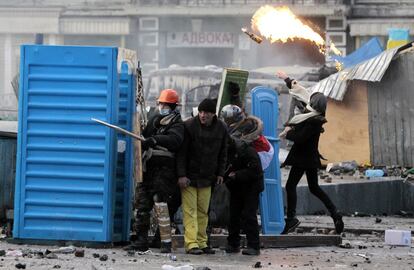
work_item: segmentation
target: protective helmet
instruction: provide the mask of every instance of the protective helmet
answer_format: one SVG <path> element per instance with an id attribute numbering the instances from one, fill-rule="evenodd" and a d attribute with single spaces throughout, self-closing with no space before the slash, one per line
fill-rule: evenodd
<path id="1" fill-rule="evenodd" d="M 221 111 L 220 115 L 227 125 L 231 125 L 232 124 L 240 121 L 244 119 L 244 114 L 241 108 L 236 105 L 230 104 L 225 106 L 224 106 Z"/>
<path id="2" fill-rule="evenodd" d="M 162 90 L 159 97 L 157 101 L 160 102 L 164 103 L 177 104 L 179 103 L 179 96 L 175 90 L 171 89 L 165 89 L 163 90 Z"/>

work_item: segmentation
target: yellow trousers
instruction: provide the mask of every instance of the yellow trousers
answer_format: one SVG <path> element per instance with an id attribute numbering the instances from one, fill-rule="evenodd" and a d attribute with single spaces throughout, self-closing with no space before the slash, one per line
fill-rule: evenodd
<path id="1" fill-rule="evenodd" d="M 211 187 L 201 188 L 188 187 L 181 190 L 182 197 L 182 201 L 183 219 L 185 231 L 184 238 L 186 251 L 187 251 L 193 248 L 198 248 L 202 249 L 207 247 L 207 240 L 208 240 L 206 231 L 208 223 L 208 212 L 211 194 Z"/>

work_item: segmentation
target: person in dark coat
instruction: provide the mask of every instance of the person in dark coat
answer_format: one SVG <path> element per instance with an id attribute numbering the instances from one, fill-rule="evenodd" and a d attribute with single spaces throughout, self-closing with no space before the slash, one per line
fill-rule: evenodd
<path id="1" fill-rule="evenodd" d="M 285 129 L 279 136 L 290 140 L 294 143 L 283 165 L 292 165 L 286 185 L 287 201 L 287 217 L 285 221 L 285 227 L 282 234 L 286 234 L 293 231 L 300 223 L 296 216 L 296 206 L 297 200 L 296 189 L 297 185 L 304 173 L 306 174 L 308 186 L 312 194 L 322 201 L 330 213 L 333 219 L 336 231 L 338 234 L 342 233 L 344 226 L 341 215 L 329 197 L 320 187 L 318 183 L 318 170 L 321 166 L 320 155 L 318 148 L 320 134 L 324 131 L 322 126 L 327 122 L 325 115 L 327 103 L 327 99 L 322 93 L 316 92 L 310 96 L 310 100 L 306 107 L 305 112 L 297 115 L 289 120 Z M 291 79 L 285 78 L 286 81 Z"/>
<path id="2" fill-rule="evenodd" d="M 216 101 L 209 99 L 205 99 L 198 106 L 199 115 L 184 121 L 185 131 L 184 142 L 177 158 L 177 163 L 178 183 L 181 189 L 182 199 L 183 218 L 185 230 L 184 240 L 186 253 L 197 255 L 204 254 L 211 254 L 215 252 L 207 244 L 208 239 L 206 231 L 208 222 L 208 211 L 213 183 L 222 184 L 227 158 L 227 129 L 224 123 L 215 115 L 216 107 Z"/>
<path id="3" fill-rule="evenodd" d="M 230 192 L 230 222 L 228 226 L 229 235 L 227 239 L 228 243 L 226 250 L 227 253 L 238 253 L 240 250 L 240 229 L 246 233 L 247 241 L 247 248 L 241 252 L 245 255 L 259 255 L 260 251 L 259 228 L 257 218 L 257 211 L 259 204 L 259 195 L 264 189 L 264 182 L 262 166 L 258 155 L 255 148 L 243 141 L 233 137 L 229 139 L 228 162 L 228 168 L 226 172 L 225 182 Z M 242 224 L 244 228 L 240 228 Z"/>
<path id="4" fill-rule="evenodd" d="M 158 102 L 159 106 L 158 113 L 149 120 L 142 134 L 146 139 L 141 144 L 143 152 L 143 182 L 138 184 L 136 195 L 136 202 L 137 216 L 135 224 L 135 230 L 137 234 L 137 240 L 125 249 L 132 250 L 146 251 L 149 247 L 148 238 L 148 231 L 150 227 L 150 214 L 153 206 L 157 213 L 159 230 L 156 235 L 156 241 L 161 241 L 160 245 L 162 253 L 171 253 L 171 231 L 170 222 L 173 222 L 174 215 L 180 206 L 180 191 L 177 185 L 176 160 L 176 153 L 179 149 L 184 139 L 184 126 L 180 114 L 176 108 L 180 98 L 174 89 L 166 89 L 161 92 Z"/>

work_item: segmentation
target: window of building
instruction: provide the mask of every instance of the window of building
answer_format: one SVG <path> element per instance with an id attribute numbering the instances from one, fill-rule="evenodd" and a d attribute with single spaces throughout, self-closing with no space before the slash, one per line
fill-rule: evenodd
<path id="1" fill-rule="evenodd" d="M 157 31 L 159 28 L 159 21 L 157 17 L 145 17 L 139 19 L 139 30 L 142 31 Z"/>
<path id="2" fill-rule="evenodd" d="M 344 17 L 327 17 L 326 22 L 326 29 L 329 30 L 345 30 L 346 28 L 346 22 Z"/>
<path id="3" fill-rule="evenodd" d="M 326 39 L 331 41 L 332 42 L 337 46 L 345 46 L 346 44 L 346 33 L 342 32 L 328 32 L 326 35 Z"/>

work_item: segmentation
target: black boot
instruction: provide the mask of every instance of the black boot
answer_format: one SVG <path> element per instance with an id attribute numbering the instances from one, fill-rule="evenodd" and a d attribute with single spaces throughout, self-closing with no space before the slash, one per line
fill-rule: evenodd
<path id="1" fill-rule="evenodd" d="M 233 246 L 229 244 L 228 244 L 225 249 L 226 253 L 239 253 L 240 251 L 240 247 L 238 246 Z"/>
<path id="2" fill-rule="evenodd" d="M 171 253 L 171 242 L 161 242 L 160 245 L 160 253 Z"/>
<path id="3" fill-rule="evenodd" d="M 244 255 L 248 255 L 255 256 L 260 255 L 260 249 L 256 249 L 251 247 L 247 247 L 247 248 L 242 250 L 242 254 Z"/>
<path id="4" fill-rule="evenodd" d="M 293 218 L 286 218 L 285 221 L 285 225 L 284 229 L 281 234 L 287 234 L 294 231 L 295 228 L 299 226 L 300 222 L 296 217 L 291 217 Z"/>
<path id="5" fill-rule="evenodd" d="M 139 251 L 144 252 L 148 250 L 149 249 L 148 244 L 148 240 L 140 237 L 139 236 L 137 240 L 133 242 L 129 245 L 123 248 L 123 250 L 128 251 Z"/>
<path id="6" fill-rule="evenodd" d="M 130 250 L 143 252 L 148 250 L 149 249 L 148 240 L 148 235 L 138 235 L 137 238 L 137 240 L 131 244 L 123 248 L 123 250 L 129 251 Z"/>
<path id="7" fill-rule="evenodd" d="M 124 247 L 123 246 L 123 250 L 128 251 L 134 251 L 138 250 L 137 245 L 136 246 L 135 242 L 130 242 L 132 243 L 128 245 Z"/>
<path id="8" fill-rule="evenodd" d="M 208 246 L 207 247 L 200 249 L 202 250 L 204 254 L 215 254 L 215 250 Z"/>
<path id="9" fill-rule="evenodd" d="M 344 230 L 344 223 L 342 219 L 342 215 L 338 212 L 336 212 L 330 216 L 332 217 L 334 224 L 336 233 L 339 234 L 341 234 Z"/>

